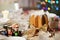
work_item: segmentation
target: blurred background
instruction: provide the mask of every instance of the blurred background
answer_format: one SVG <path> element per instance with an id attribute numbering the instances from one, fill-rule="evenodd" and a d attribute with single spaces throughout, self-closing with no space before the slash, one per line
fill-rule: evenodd
<path id="1" fill-rule="evenodd" d="M 22 8 L 30 10 L 31 9 L 42 9 L 47 10 L 52 13 L 54 13 L 58 15 L 60 15 L 60 0 L 8 0 L 10 1 L 6 0 L 0 0 L 0 11 L 3 10 L 7 10 L 5 9 L 10 10 L 14 10 L 14 4 L 17 3 L 19 4 L 19 8 Z"/>

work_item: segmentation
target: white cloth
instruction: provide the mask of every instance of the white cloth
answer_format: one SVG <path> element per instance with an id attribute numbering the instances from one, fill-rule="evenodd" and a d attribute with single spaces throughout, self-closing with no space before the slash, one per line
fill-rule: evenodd
<path id="1" fill-rule="evenodd" d="M 39 34 L 39 40 L 49 40 L 49 36 L 52 35 L 48 32 L 40 31 Z"/>
<path id="2" fill-rule="evenodd" d="M 7 40 L 27 40 L 23 37 L 8 37 Z"/>
<path id="3" fill-rule="evenodd" d="M 0 35 L 0 40 L 6 40 L 7 37 L 2 35 Z"/>

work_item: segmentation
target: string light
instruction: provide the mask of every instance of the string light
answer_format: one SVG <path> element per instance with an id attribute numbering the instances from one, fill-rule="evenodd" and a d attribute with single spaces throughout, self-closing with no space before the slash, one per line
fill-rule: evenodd
<path id="1" fill-rule="evenodd" d="M 57 8 L 56 6 L 56 10 L 59 10 L 58 6 Z"/>
<path id="2" fill-rule="evenodd" d="M 45 2 L 48 2 L 48 0 L 45 0 Z"/>
<path id="3" fill-rule="evenodd" d="M 51 0 L 48 0 L 48 3 L 51 3 Z"/>
<path id="4" fill-rule="evenodd" d="M 58 2 L 60 1 L 56 1 L 56 4 L 60 3 Z"/>
<path id="5" fill-rule="evenodd" d="M 50 10 L 50 7 L 48 7 L 48 10 Z"/>

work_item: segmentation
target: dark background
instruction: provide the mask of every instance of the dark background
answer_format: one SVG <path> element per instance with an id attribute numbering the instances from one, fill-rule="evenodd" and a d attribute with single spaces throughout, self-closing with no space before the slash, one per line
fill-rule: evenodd
<path id="1" fill-rule="evenodd" d="M 55 10 L 55 8 L 51 9 L 49 12 L 57 14 L 59 17 L 60 15 L 60 0 L 59 0 L 59 4 L 55 4 L 59 7 L 59 10 Z M 54 5 L 53 4 L 53 6 L 54 6 Z"/>
<path id="2" fill-rule="evenodd" d="M 56 8 L 50 8 L 52 9 L 48 12 L 53 13 L 54 13 L 58 15 L 59 17 L 60 15 L 60 0 L 58 0 L 59 2 L 57 5 L 55 2 L 55 5 L 59 7 L 59 10 L 54 9 Z M 51 4 L 49 3 L 46 4 L 50 7 L 51 7 Z M 44 0 L 39 0 L 42 1 L 46 1 Z M 55 0 L 55 1 L 56 1 L 57 0 Z M 54 7 L 54 4 L 53 5 Z"/>

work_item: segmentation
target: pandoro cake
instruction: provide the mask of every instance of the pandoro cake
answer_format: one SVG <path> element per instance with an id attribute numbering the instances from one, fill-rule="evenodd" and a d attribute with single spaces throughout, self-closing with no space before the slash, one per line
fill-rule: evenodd
<path id="1" fill-rule="evenodd" d="M 37 28 L 41 28 L 42 24 L 42 20 L 40 16 L 38 16 L 40 15 L 36 16 L 35 21 L 35 27 Z"/>
<path id="2" fill-rule="evenodd" d="M 30 20 L 30 25 L 36 26 L 35 25 L 35 15 L 33 15 L 31 16 L 29 22 Z"/>

